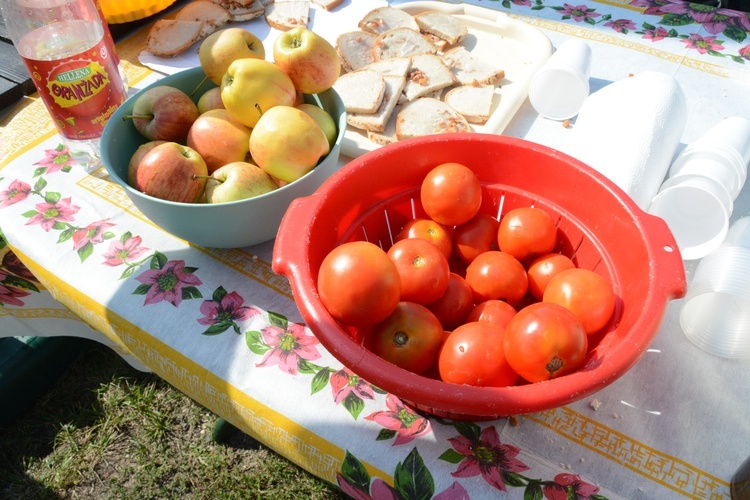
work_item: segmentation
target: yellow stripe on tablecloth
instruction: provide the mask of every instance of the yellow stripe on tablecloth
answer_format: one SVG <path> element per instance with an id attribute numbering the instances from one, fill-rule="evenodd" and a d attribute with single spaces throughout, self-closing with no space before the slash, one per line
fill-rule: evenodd
<path id="1" fill-rule="evenodd" d="M 42 318 L 47 319 L 60 319 L 79 320 L 79 318 L 69 310 L 64 308 L 34 307 L 22 307 L 18 308 L 0 307 L 0 317 L 4 316 L 8 316 L 20 319 L 38 319 Z"/>
<path id="2" fill-rule="evenodd" d="M 729 484 L 725 481 L 690 464 L 683 460 L 659 451 L 624 434 L 614 430 L 567 407 L 558 408 L 523 416 L 525 418 L 551 430 L 571 441 L 597 453 L 625 468 L 637 473 L 662 486 L 694 498 L 730 499 Z"/>
<path id="3" fill-rule="evenodd" d="M 161 377 L 179 390 L 225 419 L 244 432 L 315 475 L 335 484 L 337 471 L 341 469 L 346 450 L 308 431 L 302 426 L 275 410 L 263 404 L 136 326 L 65 282 L 61 281 L 26 255 L 14 249 L 15 253 L 36 277 L 47 286 L 54 298 L 65 305 L 85 322 L 125 349 Z M 370 475 L 378 477 L 392 485 L 392 477 L 370 464 L 363 462 Z"/>

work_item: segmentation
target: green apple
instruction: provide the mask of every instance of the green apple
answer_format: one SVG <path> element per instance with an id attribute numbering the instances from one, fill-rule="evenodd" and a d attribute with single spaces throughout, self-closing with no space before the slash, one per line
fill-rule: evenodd
<path id="1" fill-rule="evenodd" d="M 135 176 L 135 188 L 148 195 L 165 200 L 177 202 L 192 203 L 200 199 L 203 194 L 206 182 L 207 170 L 205 162 L 197 152 L 186 146 L 173 142 L 165 142 L 154 147 L 144 155 L 139 164 Z"/>
<path id="2" fill-rule="evenodd" d="M 292 106 L 275 106 L 264 113 L 253 129 L 250 139 L 250 152 L 255 163 L 272 177 L 287 182 L 293 182 L 312 170 L 330 150 L 328 139 L 316 121 L 303 111 Z"/>
<path id="3" fill-rule="evenodd" d="M 207 77 L 219 86 L 224 74 L 234 60 L 242 58 L 250 58 L 265 59 L 265 49 L 261 40 L 254 34 L 242 28 L 236 27 L 231 27 L 212 33 L 201 43 L 198 54 L 200 64 Z"/>
<path id="4" fill-rule="evenodd" d="M 261 116 L 273 107 L 280 105 L 289 106 L 294 103 L 297 95 L 295 87 L 291 80 L 283 70 L 273 63 L 263 60 L 251 58 L 244 58 L 233 61 L 224 75 L 221 85 L 221 97 L 225 107 L 234 117 L 247 126 L 254 128 Z"/>
<path id="5" fill-rule="evenodd" d="M 303 103 L 296 106 L 299 109 L 303 111 L 315 120 L 324 132 L 328 140 L 330 149 L 332 149 L 337 139 L 337 129 L 336 124 L 331 115 L 326 110 L 316 105 L 307 103 Z"/>
<path id="6" fill-rule="evenodd" d="M 213 87 L 201 95 L 197 103 L 197 109 L 201 114 L 212 109 L 225 109 L 225 108 L 221 99 L 221 87 Z"/>
<path id="7" fill-rule="evenodd" d="M 229 163 L 245 160 L 249 152 L 249 141 L 251 133 L 251 128 L 244 125 L 225 109 L 214 109 L 205 112 L 198 117 L 188 132 L 186 144 L 200 154 L 206 163 L 209 175 L 219 168 Z"/>
<path id="8" fill-rule="evenodd" d="M 247 199 L 276 190 L 279 186 L 275 183 L 267 173 L 257 166 L 247 162 L 232 162 L 219 168 L 207 179 L 206 190 L 206 202 L 211 203 L 220 203 Z"/>
<path id="9" fill-rule="evenodd" d="M 274 62 L 289 75 L 297 90 L 305 94 L 313 94 L 322 92 L 332 87 L 341 73 L 341 65 L 340 58 L 334 46 L 324 38 L 307 28 L 303 27 L 297 27 L 281 33 L 274 41 L 273 50 Z"/>

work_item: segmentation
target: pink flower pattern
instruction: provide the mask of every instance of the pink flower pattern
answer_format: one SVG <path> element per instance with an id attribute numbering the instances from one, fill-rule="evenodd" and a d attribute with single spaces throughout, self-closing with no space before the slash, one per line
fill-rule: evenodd
<path id="1" fill-rule="evenodd" d="M 543 493 L 545 498 L 549 500 L 587 500 L 598 493 L 600 488 L 585 482 L 581 480 L 580 476 L 566 473 L 562 473 L 555 476 L 553 483 L 548 483 L 543 486 Z"/>
<path id="2" fill-rule="evenodd" d="M 270 325 L 262 329 L 261 333 L 264 341 L 271 348 L 256 366 L 261 367 L 278 365 L 281 370 L 291 375 L 297 375 L 299 362 L 303 360 L 311 361 L 317 359 L 321 356 L 316 347 L 320 343 L 314 336 L 306 334 L 304 326 L 293 323 L 288 323 L 287 328 L 283 329 L 276 326 Z"/>
<path id="3" fill-rule="evenodd" d="M 28 197 L 31 191 L 31 186 L 28 184 L 19 180 L 15 180 L 9 184 L 8 190 L 0 191 L 0 208 L 4 208 L 24 200 Z"/>
<path id="4" fill-rule="evenodd" d="M 104 240 L 104 234 L 106 230 L 115 225 L 104 221 L 99 221 L 91 224 L 84 228 L 76 230 L 73 234 L 72 238 L 74 242 L 74 249 L 78 250 L 89 243 L 94 244 L 102 243 Z"/>
<path id="5" fill-rule="evenodd" d="M 104 264 L 112 267 L 116 267 L 131 261 L 137 259 L 149 250 L 149 249 L 141 245 L 143 239 L 139 236 L 130 236 L 123 241 L 119 240 L 112 241 L 107 251 L 104 255 Z"/>
<path id="6" fill-rule="evenodd" d="M 74 220 L 73 216 L 78 212 L 80 207 L 71 205 L 71 198 L 67 197 L 55 202 L 45 202 L 37 204 L 35 208 L 37 213 L 30 218 L 26 225 L 30 225 L 39 224 L 44 231 L 48 232 L 53 228 L 56 223 L 65 222 L 71 222 Z"/>
<path id="7" fill-rule="evenodd" d="M 70 167 L 76 164 L 76 163 L 68 147 L 61 144 L 57 149 L 53 149 L 45 150 L 45 158 L 34 164 L 47 168 L 46 169 L 46 174 L 51 174 L 61 170 L 66 167 Z"/>
<path id="8" fill-rule="evenodd" d="M 370 384 L 346 368 L 342 368 L 331 375 L 330 379 L 330 383 L 333 397 L 336 404 L 341 404 L 351 393 L 362 399 L 374 399 L 374 392 Z"/>
<path id="9" fill-rule="evenodd" d="M 150 269 L 137 276 L 136 280 L 149 287 L 146 296 L 144 305 L 154 304 L 163 301 L 170 303 L 178 308 L 183 298 L 182 291 L 185 286 L 196 286 L 202 284 L 201 280 L 196 277 L 193 273 L 184 271 L 185 263 L 183 260 L 174 260 L 166 263 L 165 267 L 158 269 Z"/>
<path id="10" fill-rule="evenodd" d="M 413 410 L 402 403 L 400 399 L 388 393 L 386 397 L 386 405 L 388 409 L 374 412 L 364 418 L 373 421 L 388 429 L 396 431 L 397 436 L 392 445 L 394 446 L 408 443 L 421 436 L 430 433 L 432 430 L 429 420 L 419 415 Z"/>

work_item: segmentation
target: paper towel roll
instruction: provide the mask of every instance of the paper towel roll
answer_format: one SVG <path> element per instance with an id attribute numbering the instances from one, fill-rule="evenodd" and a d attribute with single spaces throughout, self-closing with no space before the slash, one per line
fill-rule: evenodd
<path id="1" fill-rule="evenodd" d="M 678 147 L 687 119 L 687 112 L 685 96 L 677 81 L 670 75 L 657 72 L 645 72 L 610 84 L 589 96 L 580 111 L 568 143 L 560 148 L 566 153 L 582 161 L 606 176 L 633 198 L 640 207 L 646 211 L 664 179 Z"/>

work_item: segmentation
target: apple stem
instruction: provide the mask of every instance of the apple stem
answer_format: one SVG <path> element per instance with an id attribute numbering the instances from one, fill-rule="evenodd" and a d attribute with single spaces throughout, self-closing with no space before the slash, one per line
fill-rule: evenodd
<path id="1" fill-rule="evenodd" d="M 155 117 L 152 115 L 125 115 L 122 117 L 123 121 L 130 119 L 137 119 L 135 118 L 144 119 L 151 119 Z"/>
<path id="2" fill-rule="evenodd" d="M 196 87 L 191 93 L 190 95 L 192 96 L 196 95 L 195 94 L 206 81 L 207 79 L 208 81 L 208 76 L 204 76 L 204 77 L 199 83 Z"/>
<path id="3" fill-rule="evenodd" d="M 260 116 L 264 115 L 263 114 L 263 112 L 259 104 L 257 103 L 255 103 L 254 106 L 258 111 Z"/>
<path id="4" fill-rule="evenodd" d="M 224 181 L 208 175 L 203 175 L 193 174 L 191 178 L 194 180 L 201 179 L 201 178 L 215 181 L 219 183 L 223 183 Z"/>

